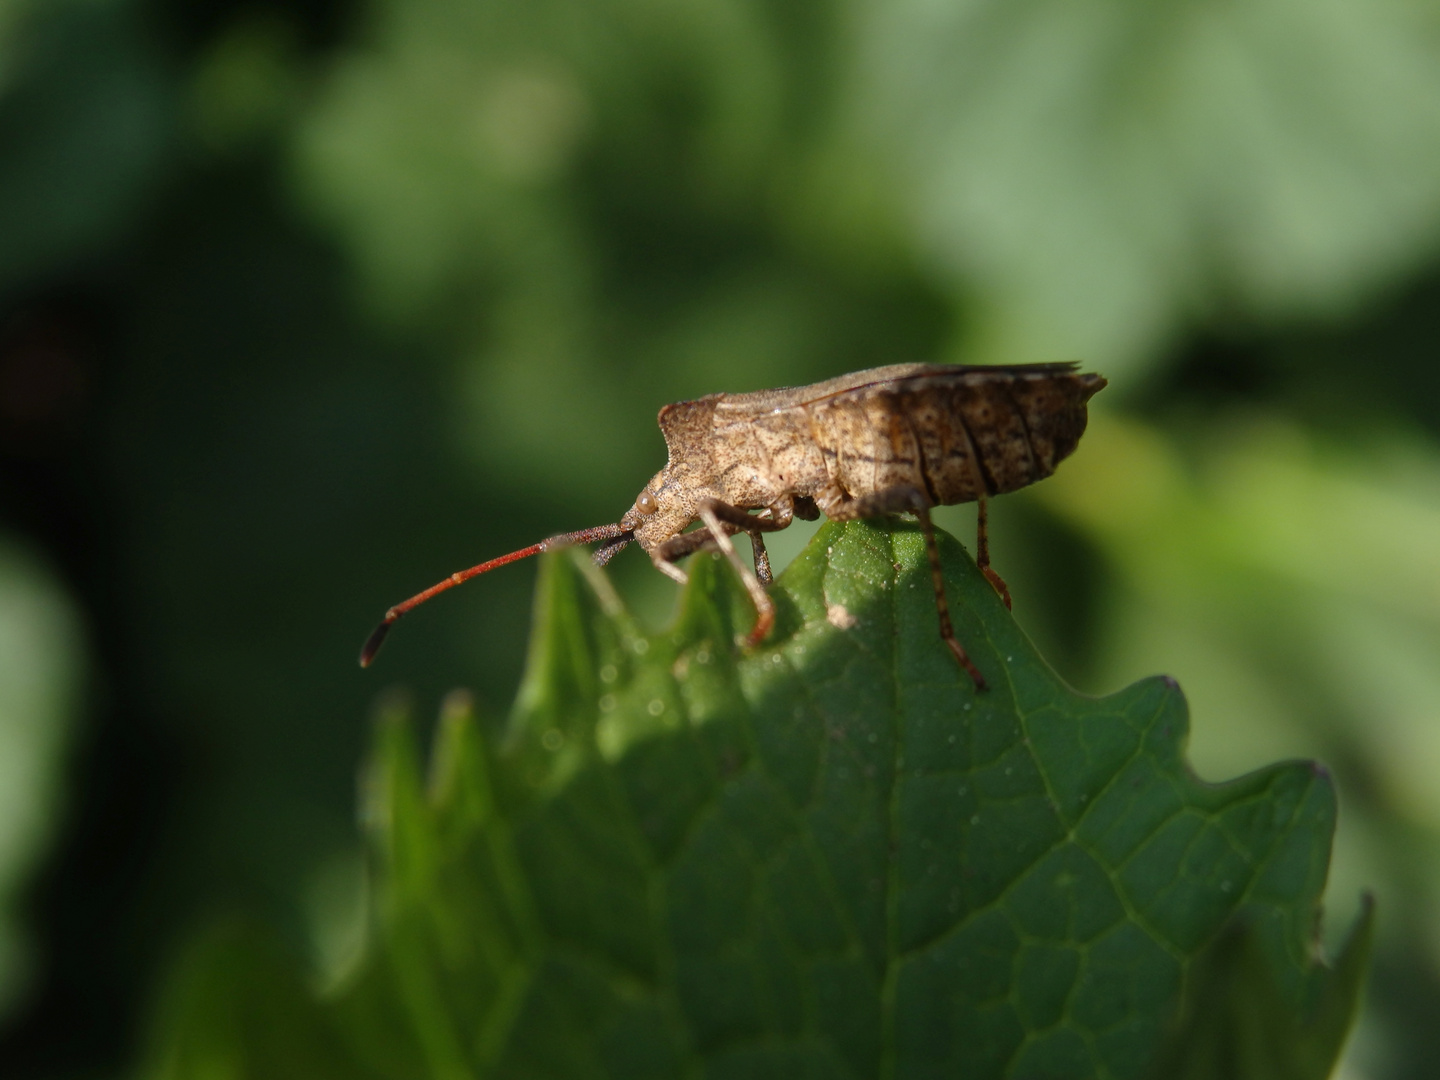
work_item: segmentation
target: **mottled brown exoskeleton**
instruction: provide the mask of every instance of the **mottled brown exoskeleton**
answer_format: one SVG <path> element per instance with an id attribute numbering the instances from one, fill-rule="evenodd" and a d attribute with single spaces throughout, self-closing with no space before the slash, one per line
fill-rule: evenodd
<path id="1" fill-rule="evenodd" d="M 769 633 L 775 614 L 766 588 L 773 578 L 762 535 L 788 527 L 795 518 L 848 520 L 908 512 L 918 518 L 929 558 L 942 639 L 980 690 L 987 684 L 953 633 L 930 512 L 932 506 L 978 502 L 977 563 L 1009 607 L 1008 589 L 989 564 L 985 500 L 1046 478 L 1076 446 L 1087 424 L 1087 400 L 1107 384 L 1100 375 L 1079 373 L 1073 364 L 997 367 L 908 364 L 866 370 L 808 386 L 739 394 L 718 394 L 665 406 L 658 415 L 669 458 L 618 523 L 564 534 L 456 574 L 390 610 L 362 649 L 361 664 L 368 666 L 393 622 L 421 602 L 480 573 L 560 545 L 602 541 L 593 558 L 601 566 L 632 541 L 638 542 L 661 571 L 683 583 L 687 577 L 675 561 L 701 550 L 718 547 L 743 579 L 758 614 L 745 643 L 753 647 Z M 754 572 L 740 560 L 730 537 L 748 533 L 754 549 Z"/>

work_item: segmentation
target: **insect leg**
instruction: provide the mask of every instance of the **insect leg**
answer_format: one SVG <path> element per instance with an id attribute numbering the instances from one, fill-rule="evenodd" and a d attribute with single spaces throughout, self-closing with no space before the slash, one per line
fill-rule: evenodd
<path id="1" fill-rule="evenodd" d="M 751 535 L 762 532 L 778 531 L 788 527 L 793 521 L 794 513 L 791 503 L 783 498 L 765 509 L 772 515 L 768 518 L 752 515 L 748 511 L 710 498 L 704 505 L 708 505 L 718 520 L 727 523 L 727 532 L 732 535 L 741 531 Z"/>
<path id="2" fill-rule="evenodd" d="M 604 541 L 592 554 L 593 562 L 598 567 L 603 567 L 620 551 L 634 541 L 633 533 L 626 532 L 617 537 Z"/>
<path id="3" fill-rule="evenodd" d="M 669 560 L 657 556 L 652 560 L 655 567 L 680 584 L 685 586 L 689 581 L 688 573 Z"/>
<path id="4" fill-rule="evenodd" d="M 714 538 L 704 528 L 673 537 L 657 547 L 657 554 L 666 561 L 671 562 L 714 546 Z"/>
<path id="5" fill-rule="evenodd" d="M 943 573 L 930 512 L 930 502 L 924 493 L 914 487 L 897 487 L 870 494 L 838 507 L 827 509 L 827 517 L 852 520 L 908 511 L 914 514 L 921 528 L 931 572 L 941 637 L 960 665 L 970 676 L 977 690 L 987 690 L 988 685 L 955 636 L 944 585 Z"/>
<path id="6" fill-rule="evenodd" d="M 819 512 L 811 500 L 784 495 L 761 512 L 769 517 L 750 515 L 747 511 L 719 502 L 714 503 L 716 516 L 726 522 L 727 529 L 732 534 L 743 531 L 749 535 L 753 549 L 756 575 L 761 584 L 768 587 L 773 582 L 774 576 L 762 536 L 764 532 L 779 531 L 789 527 L 804 508 L 799 503 L 809 503 L 809 509 L 817 518 Z"/>
<path id="7" fill-rule="evenodd" d="M 939 554 L 928 506 L 921 500 L 916 502 L 913 511 L 921 528 L 931 569 L 941 638 L 949 648 L 957 661 L 968 672 L 978 692 L 988 690 L 988 685 L 955 636 L 950 616 Z"/>
<path id="8" fill-rule="evenodd" d="M 986 498 L 982 495 L 977 500 L 978 513 L 977 518 L 977 546 L 976 561 L 977 567 L 992 585 L 1008 609 L 1012 609 L 1012 601 L 1007 585 L 1001 577 L 990 565 L 988 546 L 988 515 Z"/>
<path id="9" fill-rule="evenodd" d="M 699 514 L 717 545 L 739 575 L 756 608 L 756 622 L 743 641 L 747 647 L 754 647 L 769 633 L 774 621 L 775 611 L 773 602 L 755 574 L 740 559 L 731 540 L 728 524 L 751 533 L 752 537 L 762 531 L 769 531 L 781 527 L 775 522 L 755 518 L 743 510 L 708 498 L 699 506 Z M 768 570 L 768 555 L 765 561 Z"/>
<path id="10" fill-rule="evenodd" d="M 682 584 L 688 583 L 688 573 L 675 565 L 675 561 L 709 547 L 715 547 L 714 537 L 705 528 L 673 537 L 659 546 L 652 555 L 652 561 L 656 567 L 668 576 Z"/>
<path id="11" fill-rule="evenodd" d="M 773 583 L 774 577 L 769 558 L 763 539 L 763 532 L 781 530 L 789 527 L 798 515 L 805 520 L 812 520 L 820 515 L 812 500 L 786 495 L 762 511 L 770 515 L 768 519 L 762 517 L 750 518 L 753 524 L 749 533 L 753 548 L 756 573 L 762 585 L 767 587 Z M 808 512 L 812 515 L 809 519 L 803 516 L 808 510 L 800 503 L 809 503 Z"/>
<path id="12" fill-rule="evenodd" d="M 756 576 L 762 586 L 768 587 L 773 583 L 774 577 L 766 548 L 762 537 L 762 533 L 758 531 L 750 534 L 754 558 Z"/>

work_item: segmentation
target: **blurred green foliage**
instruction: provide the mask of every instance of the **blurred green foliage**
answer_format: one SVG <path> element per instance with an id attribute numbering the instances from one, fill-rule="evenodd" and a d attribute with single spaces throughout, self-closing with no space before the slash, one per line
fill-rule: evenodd
<path id="1" fill-rule="evenodd" d="M 902 189 L 917 243 L 980 307 L 972 335 L 974 353 L 1008 362 L 1045 354 L 1102 358 L 1112 376 L 1129 376 L 1190 321 L 1203 317 L 1337 317 L 1435 250 L 1440 189 L 1440 69 L 1435 62 L 1440 23 L 1434 6 L 1405 0 L 1353 4 L 1338 0 L 1127 4 L 1049 0 L 1018 6 L 993 0 L 861 5 L 855 53 L 858 81 L 853 113 L 885 136 L 906 173 Z"/>
<path id="2" fill-rule="evenodd" d="M 8 543 L 0 545 L 0 1013 L 14 1006 L 22 994 L 34 960 L 31 941 L 22 923 L 21 888 L 47 841 L 54 835 L 62 801 L 58 775 L 86 686 L 85 652 L 74 606 L 48 570 Z"/>
<path id="3" fill-rule="evenodd" d="M 463 697 L 442 718 L 426 782 L 407 718 L 384 717 L 365 792 L 378 873 L 372 939 L 358 963 L 318 1002 L 240 927 L 199 946 L 170 990 L 151 1075 L 168 1080 L 208 1077 L 814 1077 L 1191 1077 L 1218 1080 L 1325 1080 L 1339 1053 L 1363 983 L 1368 932 L 1353 938 L 1334 971 L 1317 962 L 1314 935 L 1334 819 L 1334 794 L 1324 773 L 1302 762 L 1272 767 L 1219 787 L 1197 782 L 1181 758 L 1188 716 L 1175 683 L 1157 676 L 1103 700 L 1079 696 L 1056 678 L 954 540 L 941 536 L 957 631 L 994 687 L 980 694 L 939 639 L 925 547 L 914 524 L 827 524 L 775 586 L 778 626 L 762 648 L 743 654 L 735 644 L 754 617 L 747 596 L 717 556 L 698 559 L 675 627 L 647 636 L 582 554 L 550 555 L 538 593 L 528 672 L 503 740 L 483 740 Z M 1188 1022 L 1171 1031 L 1182 982 L 1190 999 Z"/>
<path id="4" fill-rule="evenodd" d="M 1420 0 L 1332 2 L 778 4 L 772 0 L 502 4 L 466 0 L 0 1 L 0 529 L 43 557 L 19 575 L 86 627 L 89 678 L 59 675 L 88 721 L 76 755 L 62 756 L 74 710 L 31 707 L 19 722 L 43 751 L 0 799 L 15 806 L 17 874 L 48 837 L 50 856 L 12 905 L 35 978 L 6 1014 L 0 1073 L 44 1077 L 123 1070 L 145 1000 L 185 927 L 238 908 L 325 971 L 354 948 L 363 888 L 351 808 L 362 717 L 388 679 L 430 704 L 456 685 L 472 687 L 490 734 L 517 681 L 532 571 L 520 566 L 425 609 L 366 677 L 351 667 L 357 642 L 386 605 L 456 568 L 562 530 L 614 519 L 664 454 L 652 417 L 660 403 L 721 389 L 759 389 L 899 360 L 1081 361 L 1113 379 L 1080 453 L 1051 481 L 994 507 L 995 557 L 1015 590 L 1018 619 L 1072 684 L 1101 693 L 1162 670 L 1180 679 L 1196 708 L 1191 757 L 1206 778 L 1223 779 L 1282 756 L 1317 756 L 1332 768 L 1342 804 L 1329 904 L 1344 926 L 1364 884 L 1383 898 L 1374 987 L 1346 1067 L 1347 1080 L 1430 1076 L 1440 995 L 1440 808 L 1428 778 L 1440 764 L 1435 531 L 1440 508 L 1440 23 Z M 629 554 L 613 564 L 618 587 L 644 624 L 660 625 L 675 600 L 671 585 Z M 73 637 L 34 632 L 0 662 L 22 671 L 82 671 Z"/>
<path id="5" fill-rule="evenodd" d="M 124 229 L 158 176 L 172 123 L 166 112 L 176 106 L 164 73 L 157 66 L 154 50 L 123 5 L 95 0 L 64 0 L 46 5 L 10 0 L 0 6 L 0 146 L 0 267 L 0 289 L 11 290 L 52 273 Z"/>

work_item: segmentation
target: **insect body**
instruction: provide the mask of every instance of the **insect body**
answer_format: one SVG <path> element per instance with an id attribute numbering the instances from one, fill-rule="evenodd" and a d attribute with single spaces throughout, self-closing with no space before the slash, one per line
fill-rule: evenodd
<path id="1" fill-rule="evenodd" d="M 919 519 L 931 567 L 942 638 L 980 690 L 987 685 L 953 634 L 929 508 L 976 500 L 980 509 L 976 562 L 1009 605 L 1008 589 L 989 565 L 984 500 L 1046 478 L 1074 449 L 1086 426 L 1088 399 L 1107 384 L 1100 375 L 1078 373 L 1073 364 L 991 367 L 910 364 L 870 369 L 808 386 L 740 394 L 716 394 L 663 407 L 658 416 L 669 458 L 618 523 L 556 537 L 459 573 L 390 610 L 361 653 L 361 665 L 368 665 L 392 623 L 418 603 L 473 576 L 561 544 L 602 541 L 593 558 L 601 566 L 634 540 L 661 570 L 682 583 L 687 578 L 677 559 L 717 546 L 740 574 L 756 607 L 757 618 L 746 644 L 758 644 L 773 625 L 774 607 L 764 587 L 773 579 L 762 534 L 788 527 L 794 518 L 848 520 L 910 511 Z M 730 537 L 748 533 L 755 548 L 754 573 L 740 561 Z"/>

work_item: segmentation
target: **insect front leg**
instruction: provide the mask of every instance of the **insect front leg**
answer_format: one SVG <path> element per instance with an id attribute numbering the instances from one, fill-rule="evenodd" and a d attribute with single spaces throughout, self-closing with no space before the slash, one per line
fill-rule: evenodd
<path id="1" fill-rule="evenodd" d="M 1008 587 L 1002 578 L 990 565 L 988 546 L 988 523 L 987 500 L 982 496 L 977 499 L 977 550 L 976 559 L 977 567 L 997 591 L 1008 610 L 1013 610 L 1012 602 Z"/>
<path id="2" fill-rule="evenodd" d="M 775 612 L 773 603 L 760 579 L 740 559 L 730 538 L 732 532 L 743 531 L 749 534 L 755 546 L 757 568 L 763 573 L 768 584 L 772 577 L 767 553 L 759 537 L 761 533 L 785 528 L 792 522 L 793 510 L 788 502 L 778 502 L 769 508 L 772 516 L 768 519 L 754 516 L 744 510 L 713 499 L 709 499 L 700 504 L 699 513 L 716 544 L 739 575 L 756 608 L 756 622 L 743 641 L 747 647 L 753 647 L 766 637 L 773 625 Z"/>
<path id="3" fill-rule="evenodd" d="M 708 529 L 701 529 L 673 537 L 656 548 L 652 555 L 652 561 L 656 568 L 681 584 L 688 584 L 688 574 L 675 564 L 677 560 L 706 549 L 716 547 L 715 541 Z"/>

